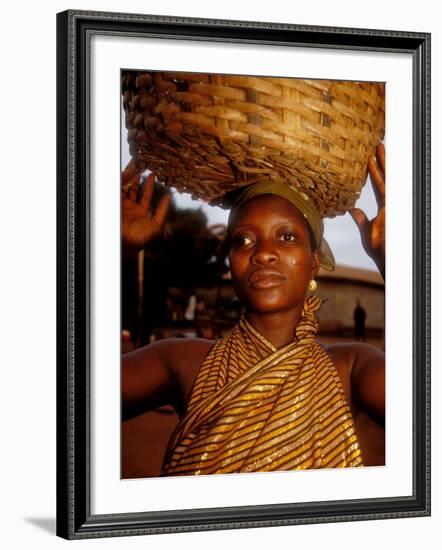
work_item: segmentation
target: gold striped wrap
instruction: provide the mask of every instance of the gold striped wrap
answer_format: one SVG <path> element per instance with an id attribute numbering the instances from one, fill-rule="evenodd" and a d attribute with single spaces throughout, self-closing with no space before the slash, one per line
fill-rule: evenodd
<path id="1" fill-rule="evenodd" d="M 320 299 L 314 295 L 305 298 L 302 318 L 297 327 L 294 341 L 281 349 L 277 349 L 251 326 L 243 317 L 227 336 L 216 342 L 200 368 L 192 392 L 187 413 L 171 436 L 161 475 L 213 474 L 363 466 L 363 461 L 352 416 L 337 371 L 328 355 L 314 339 L 318 327 L 315 312 L 320 306 Z"/>

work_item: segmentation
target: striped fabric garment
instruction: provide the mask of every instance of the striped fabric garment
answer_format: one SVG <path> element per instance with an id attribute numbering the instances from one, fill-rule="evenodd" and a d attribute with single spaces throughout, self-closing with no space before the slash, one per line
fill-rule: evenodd
<path id="1" fill-rule="evenodd" d="M 351 413 L 337 372 L 330 358 L 314 339 L 318 326 L 314 312 L 321 306 L 317 296 L 309 296 L 305 299 L 302 317 L 297 327 L 294 341 L 281 349 L 276 348 L 253 328 L 243 317 L 230 333 L 215 343 L 199 370 L 188 406 L 188 413 L 178 425 L 170 440 L 161 475 L 213 474 L 362 466 L 362 457 Z"/>

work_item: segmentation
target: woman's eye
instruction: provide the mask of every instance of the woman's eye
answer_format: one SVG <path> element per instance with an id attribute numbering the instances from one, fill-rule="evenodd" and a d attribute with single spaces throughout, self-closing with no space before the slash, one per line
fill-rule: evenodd
<path id="1" fill-rule="evenodd" d="M 285 242 L 295 242 L 296 240 L 296 236 L 292 233 L 284 233 L 283 235 L 282 233 L 281 240 L 283 240 Z"/>
<path id="2" fill-rule="evenodd" d="M 234 237 L 233 240 L 233 245 L 236 246 L 248 246 L 252 243 L 252 239 L 250 238 L 251 237 L 238 235 L 239 236 Z"/>

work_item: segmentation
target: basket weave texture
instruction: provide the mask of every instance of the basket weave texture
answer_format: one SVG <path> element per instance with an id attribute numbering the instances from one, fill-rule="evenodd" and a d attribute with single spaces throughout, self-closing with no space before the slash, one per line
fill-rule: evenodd
<path id="1" fill-rule="evenodd" d="M 138 167 L 154 171 L 159 181 L 214 204 L 222 204 L 222 195 L 241 186 L 265 180 L 280 181 L 296 185 L 310 197 L 323 217 L 332 217 L 344 213 L 354 206 L 367 177 L 367 162 L 384 135 L 385 84 L 375 83 L 189 73 L 125 71 L 121 81 L 130 152 Z"/>

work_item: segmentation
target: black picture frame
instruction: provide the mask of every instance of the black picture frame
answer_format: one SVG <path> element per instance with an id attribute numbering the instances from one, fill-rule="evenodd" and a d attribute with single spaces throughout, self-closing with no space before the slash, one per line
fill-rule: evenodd
<path id="1" fill-rule="evenodd" d="M 57 536 L 72 539 L 223 529 L 424 516 L 430 514 L 430 34 L 379 30 L 321 27 L 258 22 L 220 20 L 68 10 L 57 14 L 57 493 Z M 90 221 L 88 148 L 89 144 L 88 113 L 88 62 L 90 38 L 95 34 L 200 40 L 385 52 L 411 54 L 413 64 L 413 376 L 413 496 L 355 500 L 242 506 L 236 507 L 92 515 L 90 503 L 90 417 L 91 405 L 90 382 Z"/>

